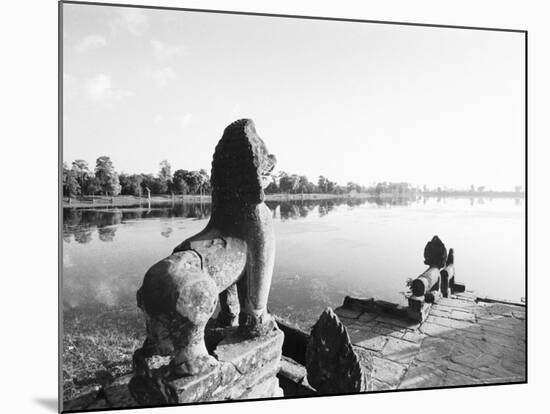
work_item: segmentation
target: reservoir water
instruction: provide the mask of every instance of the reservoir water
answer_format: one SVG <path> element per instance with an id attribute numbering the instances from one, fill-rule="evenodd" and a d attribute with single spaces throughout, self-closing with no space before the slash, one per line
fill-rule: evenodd
<path id="1" fill-rule="evenodd" d="M 415 277 L 424 271 L 423 252 L 425 243 L 437 234 L 448 247 L 454 248 L 457 279 L 480 296 L 488 296 L 518 301 L 525 296 L 525 199 L 497 198 L 490 199 L 468 198 L 417 198 L 392 200 L 366 199 L 318 200 L 268 203 L 273 212 L 277 242 L 276 262 L 269 302 L 270 311 L 286 318 L 305 328 L 311 325 L 326 306 L 338 307 L 346 295 L 382 299 L 402 303 L 407 279 Z M 157 261 L 169 255 L 175 246 L 204 227 L 210 214 L 210 204 L 181 204 L 160 206 L 150 209 L 63 209 L 63 295 L 64 313 L 86 309 L 90 312 L 112 309 L 135 309 L 135 294 L 147 269 Z"/>

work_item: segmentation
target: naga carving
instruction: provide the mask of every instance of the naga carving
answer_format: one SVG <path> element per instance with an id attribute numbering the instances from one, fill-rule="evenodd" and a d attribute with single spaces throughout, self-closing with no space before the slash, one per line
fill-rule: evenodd
<path id="1" fill-rule="evenodd" d="M 275 328 L 275 323 L 266 310 L 275 257 L 275 242 L 271 212 L 264 202 L 264 188 L 269 182 L 268 178 L 276 163 L 275 157 L 269 153 L 264 142 L 257 134 L 252 120 L 243 119 L 230 124 L 225 130 L 214 152 L 211 175 L 212 193 L 212 215 L 205 229 L 184 241 L 176 247 L 171 255 L 152 266 L 146 274 L 137 295 L 138 306 L 145 312 L 147 337 L 143 346 L 134 356 L 134 363 L 138 372 L 143 368 L 143 358 L 153 355 L 172 355 L 171 372 L 181 375 L 193 375 L 206 370 L 217 364 L 217 360 L 208 354 L 204 339 L 205 326 L 213 314 L 219 300 L 220 308 L 217 323 L 223 326 L 238 326 L 237 332 L 246 337 L 258 337 Z"/>
<path id="2" fill-rule="evenodd" d="M 311 331 L 306 351 L 307 381 L 321 394 L 336 394 L 372 391 L 372 381 L 373 361 L 372 354 L 356 352 L 352 345 L 349 335 L 345 327 L 331 308 L 327 308 L 323 312 Z"/>

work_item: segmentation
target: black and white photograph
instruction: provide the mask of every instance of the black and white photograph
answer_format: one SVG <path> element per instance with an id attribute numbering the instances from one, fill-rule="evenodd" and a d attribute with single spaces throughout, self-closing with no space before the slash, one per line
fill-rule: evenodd
<path id="1" fill-rule="evenodd" d="M 69 412 L 374 393 L 527 383 L 527 31 L 520 27 L 475 27 L 289 15 L 101 4 L 68 1 L 59 3 L 60 90 L 59 225 L 60 411 Z"/>

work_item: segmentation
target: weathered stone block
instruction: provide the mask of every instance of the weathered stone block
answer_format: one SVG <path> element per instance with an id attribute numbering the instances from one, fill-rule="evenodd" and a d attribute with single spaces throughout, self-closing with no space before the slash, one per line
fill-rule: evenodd
<path id="1" fill-rule="evenodd" d="M 451 283 L 451 292 L 454 293 L 460 293 L 465 292 L 466 288 L 466 285 L 463 283 L 456 282 L 453 281 L 452 285 Z"/>
<path id="2" fill-rule="evenodd" d="M 280 369 L 280 365 L 279 361 L 273 361 L 258 369 L 257 372 L 242 376 L 231 382 L 231 385 L 221 384 L 211 395 L 209 401 L 224 400 L 233 400 L 242 399 L 242 396 L 250 392 L 250 390 L 254 389 L 267 381 L 276 377 Z M 264 398 L 268 398 L 267 394 Z"/>
<path id="3" fill-rule="evenodd" d="M 301 365 L 290 359 L 283 357 L 281 361 L 281 365 L 279 373 L 283 375 L 292 381 L 299 384 L 307 376 L 307 372 L 305 366 Z"/>
<path id="4" fill-rule="evenodd" d="M 245 339 L 241 337 L 232 329 L 228 329 L 229 335 L 219 342 L 213 353 L 217 357 L 218 363 L 211 370 L 190 376 L 178 376 L 165 366 L 153 371 L 151 377 L 143 376 L 135 376 L 129 386 L 133 398 L 141 405 L 158 405 L 257 398 L 269 398 L 280 395 L 277 377 L 280 367 L 284 335 L 279 329 L 275 329 L 263 336 L 251 339 Z M 126 395 L 123 390 L 117 390 L 117 398 Z"/>
<path id="5" fill-rule="evenodd" d="M 231 335 L 219 343 L 214 353 L 218 360 L 222 362 L 231 362 L 235 367 L 239 373 L 244 374 L 250 371 L 254 371 L 271 361 L 275 360 L 280 361 L 284 336 L 278 329 L 263 337 L 245 340 L 236 334 Z"/>
<path id="6" fill-rule="evenodd" d="M 376 313 L 370 312 L 365 312 L 361 314 L 358 319 L 361 323 L 367 323 L 372 321 L 376 319 L 377 315 Z"/>
<path id="7" fill-rule="evenodd" d="M 422 322 L 426 319 L 428 315 L 432 305 L 430 303 L 426 303 L 424 296 L 410 296 L 408 299 L 408 314 L 409 318 L 417 322 Z"/>
<path id="8" fill-rule="evenodd" d="M 270 377 L 269 379 L 261 383 L 254 387 L 250 388 L 243 393 L 240 397 L 240 399 L 247 399 L 270 398 L 275 398 L 283 396 L 282 389 L 280 388 L 278 379 L 275 377 Z"/>
<path id="9" fill-rule="evenodd" d="M 362 312 L 358 310 L 348 309 L 343 307 L 339 307 L 334 310 L 335 313 L 340 317 L 352 319 L 356 319 L 360 316 Z"/>
<path id="10" fill-rule="evenodd" d="M 408 305 L 410 310 L 414 312 L 420 312 L 421 309 L 424 303 L 425 303 L 424 296 L 417 296 L 413 295 L 408 297 Z"/>
<path id="11" fill-rule="evenodd" d="M 362 299 L 354 298 L 349 296 L 345 296 L 342 307 L 352 310 L 355 310 L 360 312 L 372 310 L 374 303 L 374 298 Z"/>
<path id="12" fill-rule="evenodd" d="M 210 371 L 193 376 L 170 379 L 168 381 L 169 386 L 174 390 L 176 397 L 176 401 L 165 401 L 168 403 L 184 403 L 208 401 L 210 396 L 221 390 L 228 384 L 233 384 L 239 376 L 239 374 L 235 367 L 228 363 L 221 363 Z"/>

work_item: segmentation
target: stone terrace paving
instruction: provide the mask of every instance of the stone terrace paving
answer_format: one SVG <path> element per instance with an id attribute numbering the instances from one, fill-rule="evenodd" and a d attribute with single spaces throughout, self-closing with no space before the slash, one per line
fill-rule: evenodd
<path id="1" fill-rule="evenodd" d="M 526 380 L 526 339 L 525 306 L 500 302 L 485 302 L 469 292 L 454 294 L 449 298 L 441 298 L 437 303 L 432 305 L 425 322 L 413 324 L 385 313 L 357 310 L 341 307 L 334 310 L 347 329 L 356 352 L 372 352 L 374 357 L 373 391 L 382 390 L 441 387 L 480 384 L 522 382 Z"/>

